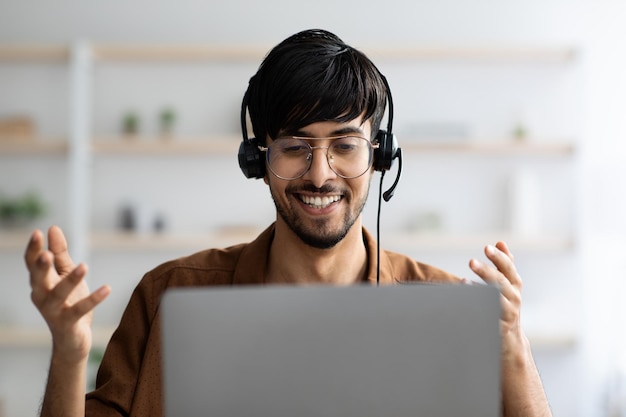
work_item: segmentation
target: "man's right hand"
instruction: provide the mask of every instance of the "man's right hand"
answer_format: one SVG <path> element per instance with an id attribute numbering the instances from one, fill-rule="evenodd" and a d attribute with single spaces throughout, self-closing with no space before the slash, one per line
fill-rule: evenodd
<path id="1" fill-rule="evenodd" d="M 108 296 L 110 288 L 106 285 L 91 293 L 84 279 L 88 268 L 83 264 L 75 265 L 69 254 L 65 237 L 60 228 L 53 226 L 48 229 L 48 249 L 44 249 L 44 240 L 42 232 L 38 230 L 34 231 L 28 244 L 24 255 L 26 264 L 30 274 L 31 299 L 45 320 L 52 334 L 53 346 L 53 359 L 68 363 L 77 363 L 87 359 L 92 343 L 91 325 L 94 308 Z"/>

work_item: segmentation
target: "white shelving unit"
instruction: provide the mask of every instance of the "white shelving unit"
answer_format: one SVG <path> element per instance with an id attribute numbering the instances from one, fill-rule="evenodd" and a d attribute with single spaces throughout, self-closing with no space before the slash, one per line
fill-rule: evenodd
<path id="1" fill-rule="evenodd" d="M 169 70 L 179 64 L 210 66 L 214 64 L 247 65 L 258 63 L 268 49 L 262 46 L 196 45 L 117 45 L 80 42 L 70 46 L 48 45 L 0 45 L 0 65 L 15 62 L 60 62 L 67 65 L 69 80 L 70 114 L 66 139 L 40 138 L 29 141 L 22 141 L 0 138 L 0 157 L 30 158 L 54 155 L 66 157 L 68 166 L 69 202 L 65 208 L 70 234 L 69 239 L 78 258 L 88 259 L 101 251 L 135 253 L 137 257 L 154 250 L 182 250 L 206 247 L 219 247 L 252 239 L 262 227 L 237 230 L 229 229 L 191 233 L 172 230 L 161 234 L 135 235 L 92 225 L 92 206 L 94 165 L 107 158 L 140 161 L 168 158 L 234 158 L 240 140 L 238 134 L 226 135 L 207 132 L 200 135 L 175 135 L 170 138 L 142 135 L 130 138 L 93 130 L 93 102 L 97 99 L 94 74 L 100 65 L 166 65 Z M 409 46 L 398 48 L 375 47 L 362 48 L 375 59 L 382 59 L 395 65 L 420 65 L 425 62 L 471 63 L 517 65 L 550 64 L 567 65 L 575 61 L 578 52 L 572 47 L 462 47 L 454 46 L 439 48 Z M 575 164 L 577 138 L 517 141 L 507 138 L 485 138 L 450 140 L 443 142 L 403 137 L 401 144 L 405 155 L 476 158 L 480 157 L 541 159 L 553 157 L 570 160 Z M 395 232 L 385 234 L 384 241 L 388 248 L 412 252 L 478 249 L 487 241 L 494 241 L 497 235 L 490 230 L 483 233 L 473 234 L 449 232 Z M 577 243 L 576 229 L 564 235 L 521 236 L 497 234 L 498 239 L 505 238 L 516 247 L 526 251 L 559 254 L 574 250 Z M 41 330 L 25 331 L 9 327 L 0 328 L 0 348 L 18 345 L 46 345 Z M 554 349 L 568 349 L 576 345 L 576 336 L 568 332 L 538 333 L 534 338 L 539 346 Z M 30 231 L 2 232 L 0 252 L 11 253 L 22 250 Z M 108 329 L 97 331 L 105 340 Z M 128 175 L 139 175 L 139 170 Z M 0 190 L 4 181 L 0 177 Z"/>

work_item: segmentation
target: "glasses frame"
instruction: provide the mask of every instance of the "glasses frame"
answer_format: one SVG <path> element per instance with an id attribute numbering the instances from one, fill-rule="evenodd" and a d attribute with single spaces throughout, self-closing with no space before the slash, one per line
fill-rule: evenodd
<path id="1" fill-rule="evenodd" d="M 290 181 L 303 177 L 311 168 L 313 157 L 313 150 L 318 149 L 326 149 L 326 160 L 331 170 L 340 177 L 346 179 L 352 179 L 357 178 L 363 175 L 372 167 L 374 158 L 374 151 L 380 147 L 379 143 L 373 143 L 366 138 L 356 135 L 339 135 L 341 136 L 319 137 L 283 136 L 274 140 L 273 143 L 283 139 L 292 139 L 301 140 L 309 146 L 309 152 L 306 159 L 309 162 L 307 168 L 299 175 L 295 177 L 284 177 L 276 173 L 272 168 L 268 158 L 268 151 L 271 144 L 266 147 L 261 145 L 257 146 L 260 151 L 265 153 L 265 160 L 269 169 L 277 178 Z M 329 158 L 329 150 L 333 142 L 340 139 L 349 138 L 349 137 L 361 139 L 368 144 L 370 151 L 369 163 L 366 169 L 360 174 L 353 176 L 345 176 L 337 172 L 333 167 Z M 318 141 L 321 140 L 328 140 L 332 141 L 329 146 L 313 146 L 307 141 Z"/>

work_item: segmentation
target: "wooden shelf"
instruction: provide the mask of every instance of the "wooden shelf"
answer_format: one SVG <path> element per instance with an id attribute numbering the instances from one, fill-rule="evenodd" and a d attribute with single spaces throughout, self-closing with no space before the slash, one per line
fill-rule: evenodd
<path id="1" fill-rule="evenodd" d="M 96 138 L 92 143 L 92 150 L 97 154 L 106 154 L 151 155 L 193 155 L 228 154 L 235 155 L 238 149 L 240 139 L 233 136 L 232 138 L 216 138 L 212 137 L 200 138 L 175 138 L 153 137 L 128 137 L 106 138 Z"/>
<path id="2" fill-rule="evenodd" d="M 180 138 L 148 137 L 144 136 L 132 137 L 125 137 L 95 138 L 91 145 L 92 151 L 96 154 L 161 155 L 190 155 L 233 154 L 237 152 L 241 139 L 234 135 L 230 137 Z M 563 156 L 572 155 L 576 149 L 574 143 L 553 141 L 537 142 L 489 141 L 418 141 L 409 139 L 401 141 L 401 147 L 404 152 L 431 153 L 518 155 L 540 156 L 545 155 Z M 69 146 L 66 141 L 57 139 L 37 139 L 31 140 L 0 138 L 0 155 L 15 154 L 62 154 L 68 152 Z"/>
<path id="3" fill-rule="evenodd" d="M 384 47 L 369 47 L 362 50 L 375 60 L 384 59 L 395 59 L 429 61 L 453 60 L 457 61 L 506 62 L 564 63 L 574 60 L 578 55 L 577 48 L 570 46 L 532 46 L 518 45 L 508 46 L 486 45 L 479 46 L 465 45 L 415 46 L 408 46 Z"/>
<path id="4" fill-rule="evenodd" d="M 130 232 L 96 232 L 91 235 L 90 242 L 94 250 L 109 250 L 118 251 L 135 250 L 139 251 L 146 250 L 181 250 L 188 251 L 226 247 L 235 244 L 249 242 L 257 237 L 263 229 L 254 227 L 241 227 L 241 228 L 202 234 L 190 234 L 150 233 L 142 234 Z"/>
<path id="5" fill-rule="evenodd" d="M 234 244 L 252 241 L 262 230 L 258 228 L 242 228 L 238 230 L 200 234 L 191 234 L 151 233 L 142 234 L 129 232 L 111 231 L 99 231 L 91 234 L 89 240 L 92 249 L 96 251 L 101 250 L 121 251 L 164 250 L 179 250 L 190 251 L 211 248 L 219 248 Z M 2 239 L 0 239 L 0 251 L 25 251 L 32 230 L 19 230 L 2 230 Z"/>
<path id="6" fill-rule="evenodd" d="M 68 61 L 70 53 L 70 49 L 68 46 L 60 45 L 26 44 L 0 44 L 0 62 L 20 62 L 39 61 L 62 62 Z"/>
<path id="7" fill-rule="evenodd" d="M 96 138 L 92 143 L 92 148 L 95 154 L 129 154 L 133 155 L 188 154 L 192 155 L 201 154 L 233 154 L 237 152 L 241 139 L 233 135 L 229 137 L 182 138 L 146 137 L 142 136 L 134 137 L 124 137 Z M 539 156 L 543 155 L 566 156 L 575 153 L 575 146 L 572 142 L 560 141 L 531 141 L 517 142 L 510 140 L 449 140 L 445 141 L 425 140 L 414 140 L 408 138 L 400 142 L 404 152 L 427 153 L 434 153 L 517 155 Z"/>
<path id="8" fill-rule="evenodd" d="M 540 62 L 556 63 L 573 61 L 578 55 L 578 48 L 570 46 L 540 46 L 518 45 L 507 46 L 489 45 L 406 45 L 391 47 L 387 45 L 359 48 L 376 60 L 383 59 L 432 61 L 443 60 L 498 62 Z M 212 61 L 231 62 L 235 61 L 258 62 L 267 54 L 272 45 L 214 44 L 137 44 L 91 43 L 91 49 L 93 58 L 102 61 L 170 61 L 174 62 L 195 61 Z M 41 61 L 68 61 L 70 53 L 70 45 L 34 44 L 0 44 L 0 62 Z"/>
<path id="9" fill-rule="evenodd" d="M 66 154 L 69 148 L 67 141 L 56 139 L 23 139 L 0 137 L 0 156 L 11 155 L 17 155 L 22 154 L 26 155 L 41 154 Z"/>
<path id="10" fill-rule="evenodd" d="M 374 59 L 426 60 L 501 61 L 528 62 L 565 62 L 573 60 L 577 55 L 577 49 L 569 46 L 465 46 L 461 45 L 445 46 L 406 45 L 397 47 L 381 46 L 360 48 Z M 93 49 L 94 57 L 99 60 L 114 61 L 249 61 L 259 62 L 271 48 L 271 45 L 258 45 L 246 46 L 242 45 L 192 44 L 94 44 Z"/>
<path id="11" fill-rule="evenodd" d="M 0 348 L 51 348 L 51 338 L 50 333 L 47 327 L 39 326 L 5 326 L 0 326 Z M 93 348 L 104 348 L 107 344 L 115 328 L 114 326 L 97 326 L 93 328 Z"/>
<path id="12" fill-rule="evenodd" d="M 412 140 L 408 138 L 400 143 L 403 151 L 416 152 L 433 152 L 465 154 L 484 154 L 507 155 L 529 155 L 533 156 L 548 155 L 562 155 L 566 156 L 574 153 L 576 148 L 572 141 L 518 141 L 502 139 L 503 140 L 449 140 L 445 141 L 427 140 Z"/>
<path id="13" fill-rule="evenodd" d="M 270 47 L 233 45 L 185 44 L 93 44 L 93 56 L 97 59 L 103 61 L 252 61 L 260 61 L 267 52 Z"/>
<path id="14" fill-rule="evenodd" d="M 484 45 L 480 46 L 474 45 L 410 45 L 390 46 L 386 45 L 359 48 L 375 60 L 424 61 L 496 62 L 531 63 L 566 63 L 574 60 L 579 54 L 578 48 L 571 46 L 539 46 L 517 45 L 510 46 Z M 201 62 L 205 61 L 220 62 L 244 62 L 259 63 L 270 49 L 272 45 L 182 44 L 155 44 L 99 43 L 91 43 L 91 54 L 94 59 L 105 62 Z M 0 45 L 0 62 L 68 62 L 70 57 L 70 45 L 1 44 Z"/>

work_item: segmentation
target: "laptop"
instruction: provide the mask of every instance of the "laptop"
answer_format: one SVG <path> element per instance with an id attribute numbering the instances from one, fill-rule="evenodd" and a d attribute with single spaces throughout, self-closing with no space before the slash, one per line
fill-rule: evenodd
<path id="1" fill-rule="evenodd" d="M 384 287 L 366 286 L 339 287 L 323 286 L 285 286 L 182 288 L 168 290 L 161 301 L 165 416 L 171 417 L 224 416 L 313 417 L 398 417 L 402 416 L 453 417 L 497 417 L 500 412 L 500 342 L 499 327 L 500 303 L 498 290 L 488 285 L 455 285 L 404 284 Z"/>

